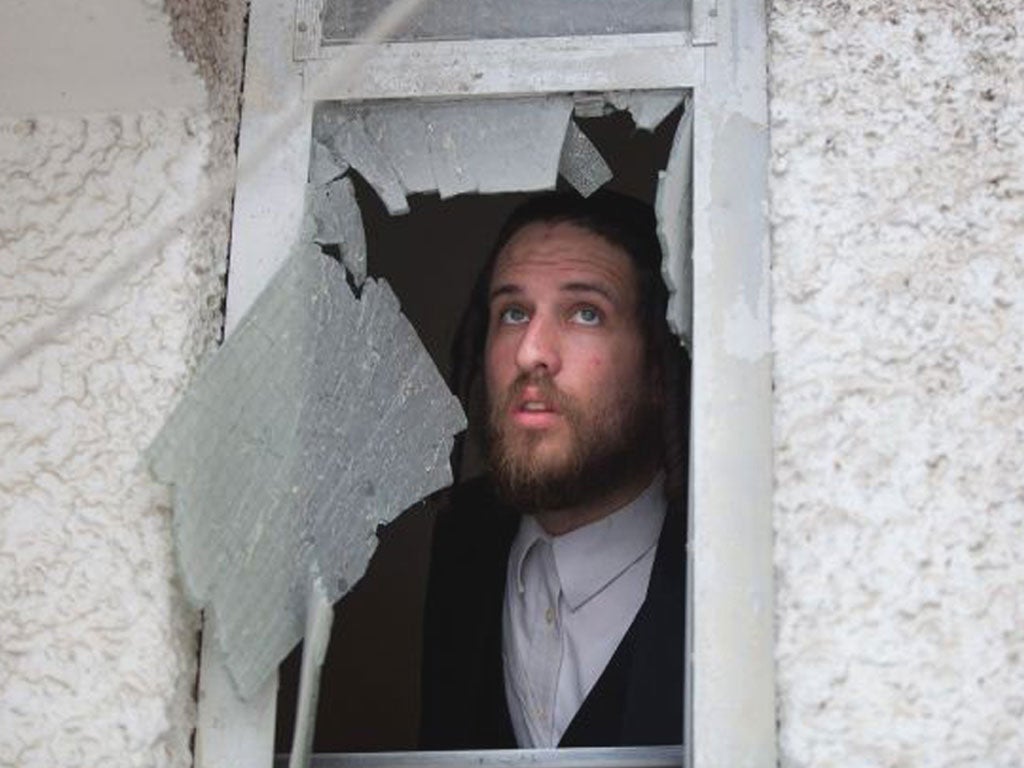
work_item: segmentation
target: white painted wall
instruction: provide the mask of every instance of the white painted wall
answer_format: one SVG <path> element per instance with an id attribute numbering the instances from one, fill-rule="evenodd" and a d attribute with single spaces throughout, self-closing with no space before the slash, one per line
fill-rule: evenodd
<path id="1" fill-rule="evenodd" d="M 777 652 L 782 766 L 1024 766 L 1024 115 L 1024 6 L 1014 0 L 971 2 L 878 0 L 856 4 L 807 0 L 774 0 L 770 16 L 776 476 Z"/>
<path id="2" fill-rule="evenodd" d="M 127 0 L 78 3 L 71 0 L 13 1 L 0 8 L 0 534 L 0 766 L 189 766 L 198 619 L 184 604 L 175 581 L 167 497 L 146 476 L 138 455 L 156 431 L 195 365 L 219 334 L 228 225 L 227 207 L 179 224 L 170 246 L 151 247 L 157 232 L 200 195 L 209 174 L 232 163 L 244 3 Z M 35 332 L 53 322 L 125 261 L 138 266 L 49 341 L 14 363 L 11 357 Z"/>

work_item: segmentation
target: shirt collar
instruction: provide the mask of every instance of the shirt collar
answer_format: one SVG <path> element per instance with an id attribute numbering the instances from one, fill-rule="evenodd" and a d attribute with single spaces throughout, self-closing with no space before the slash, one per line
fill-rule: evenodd
<path id="1" fill-rule="evenodd" d="M 656 545 L 665 516 L 664 475 L 660 472 L 648 487 L 633 501 L 606 517 L 557 537 L 549 536 L 532 516 L 524 516 L 510 552 L 510 560 L 513 564 L 517 590 L 520 595 L 524 590 L 523 567 L 527 554 L 539 540 L 551 543 L 562 592 L 570 609 L 574 611 L 596 595 L 617 577 Z"/>
<path id="2" fill-rule="evenodd" d="M 510 551 L 510 561 L 514 568 L 516 590 L 519 595 L 523 594 L 525 590 L 523 571 L 526 556 L 538 541 L 551 541 L 551 537 L 546 533 L 532 515 L 523 515 L 515 538 Z"/>

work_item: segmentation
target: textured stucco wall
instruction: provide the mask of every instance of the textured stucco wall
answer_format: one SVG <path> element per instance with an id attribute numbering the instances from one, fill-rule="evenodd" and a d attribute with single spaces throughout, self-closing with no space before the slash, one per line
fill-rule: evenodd
<path id="1" fill-rule="evenodd" d="M 828 2 L 774 0 L 770 17 L 776 472 L 777 652 L 782 766 L 1024 766 L 1024 77 L 1024 7 L 1017 0 Z"/>
<path id="2" fill-rule="evenodd" d="M 160 250 L 149 246 L 161 228 L 200 196 L 209 174 L 232 164 L 245 3 L 145 2 L 43 0 L 5 5 L 3 37 L 18 44 L 5 50 L 0 92 L 15 94 L 0 106 L 0 359 L 74 304 L 127 256 L 140 265 L 44 346 L 0 373 L 0 766 L 190 765 L 197 618 L 185 605 L 175 580 L 167 494 L 146 477 L 138 453 L 153 437 L 198 360 L 219 335 L 228 224 L 227 205 L 178 224 L 172 244 Z M 79 91 L 81 56 L 94 53 L 93 80 Z M 35 89 L 12 81 L 35 78 Z"/>

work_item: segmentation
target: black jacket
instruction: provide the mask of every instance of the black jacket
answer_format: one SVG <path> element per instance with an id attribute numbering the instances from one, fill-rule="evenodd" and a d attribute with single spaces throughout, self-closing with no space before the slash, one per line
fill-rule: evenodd
<path id="1" fill-rule="evenodd" d="M 517 747 L 505 699 L 502 657 L 502 617 L 508 552 L 518 527 L 518 514 L 500 505 L 486 481 L 475 480 L 449 491 L 450 503 L 437 515 L 425 612 L 420 745 L 422 749 L 480 749 Z M 646 599 L 609 663 L 564 734 L 559 747 L 679 744 L 682 740 L 685 545 L 681 509 L 671 506 L 660 537 Z"/>

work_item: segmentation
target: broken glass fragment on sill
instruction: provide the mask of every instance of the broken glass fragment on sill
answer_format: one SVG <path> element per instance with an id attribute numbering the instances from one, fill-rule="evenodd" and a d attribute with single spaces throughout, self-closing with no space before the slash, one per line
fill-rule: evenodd
<path id="1" fill-rule="evenodd" d="M 429 103 L 386 102 L 370 106 L 332 103 L 319 106 L 314 121 L 314 139 L 330 147 L 340 161 L 348 163 L 377 191 L 391 214 L 408 211 L 405 194 L 437 191 L 442 199 L 465 193 L 491 193 L 546 190 L 555 188 L 563 140 L 573 107 L 572 97 L 562 95 L 463 102 Z"/>
<path id="2" fill-rule="evenodd" d="M 321 186 L 310 185 L 308 192 L 315 226 L 314 240 L 321 245 L 339 245 L 342 261 L 351 274 L 356 285 L 361 286 L 366 279 L 367 269 L 367 248 L 362 219 L 351 180 L 346 177 L 341 177 Z"/>
<path id="3" fill-rule="evenodd" d="M 181 575 L 190 602 L 213 612 L 218 641 L 240 696 L 251 696 L 303 635 L 308 593 L 318 576 L 331 603 L 361 578 L 376 544 L 375 530 L 421 498 L 451 482 L 448 458 L 454 435 L 465 427 L 465 417 L 385 282 L 368 279 L 358 300 L 347 285 L 342 266 L 313 247 L 292 255 L 223 346 L 204 366 L 146 454 L 155 477 L 174 486 L 174 534 Z"/>
<path id="4" fill-rule="evenodd" d="M 658 236 L 662 247 L 662 275 L 669 290 L 668 325 L 685 346 L 692 351 L 692 286 L 693 278 L 692 255 L 692 159 L 693 111 L 691 102 L 686 104 L 674 137 L 667 168 L 659 172 L 655 204 Z"/>
<path id="5" fill-rule="evenodd" d="M 643 130 L 652 131 L 681 103 L 684 97 L 684 92 L 680 90 L 662 90 L 658 91 L 629 91 L 615 92 L 607 94 L 608 103 L 617 109 L 629 111 L 636 127 Z"/>
<path id="6" fill-rule="evenodd" d="M 570 120 L 566 132 L 560 158 L 559 173 L 584 197 L 588 197 L 613 178 L 613 174 L 600 152 L 574 121 Z"/>

